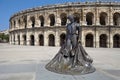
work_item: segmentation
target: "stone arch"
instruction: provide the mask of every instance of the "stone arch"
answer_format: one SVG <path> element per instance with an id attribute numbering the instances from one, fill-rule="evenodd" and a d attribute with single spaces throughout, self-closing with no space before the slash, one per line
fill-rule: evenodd
<path id="1" fill-rule="evenodd" d="M 62 13 L 60 16 L 61 20 L 61 24 L 62 26 L 66 25 L 67 21 L 67 14 L 66 13 Z"/>
<path id="2" fill-rule="evenodd" d="M 10 23 L 10 27 L 12 30 L 12 25 L 13 25 L 11 20 Z"/>
<path id="3" fill-rule="evenodd" d="M 108 16 L 107 13 L 103 12 L 101 12 L 100 15 L 100 24 L 102 25 L 106 25 L 108 20 Z"/>
<path id="4" fill-rule="evenodd" d="M 15 29 L 16 26 L 16 21 L 15 20 L 13 21 L 14 27 Z"/>
<path id="5" fill-rule="evenodd" d="M 99 40 L 100 42 L 99 41 L 100 47 L 107 47 L 107 35 L 105 34 L 101 34 L 99 39 L 101 40 Z"/>
<path id="6" fill-rule="evenodd" d="M 81 14 L 77 13 L 72 14 L 74 15 L 74 18 L 75 22 L 80 23 L 80 15 Z"/>
<path id="7" fill-rule="evenodd" d="M 23 36 L 23 45 L 26 45 L 27 43 L 27 38 L 25 34 Z"/>
<path id="8" fill-rule="evenodd" d="M 33 16 L 29 19 L 31 20 L 31 25 L 33 29 L 35 26 L 35 17 Z"/>
<path id="9" fill-rule="evenodd" d="M 114 25 L 118 25 L 119 27 L 120 23 L 120 13 L 117 13 L 117 12 L 113 14 L 113 21 Z"/>
<path id="10" fill-rule="evenodd" d="M 24 27 L 27 28 L 27 16 L 24 16 L 23 20 L 24 24 Z"/>
<path id="11" fill-rule="evenodd" d="M 86 15 L 86 19 L 87 25 L 93 25 L 94 18 L 94 14 L 92 12 L 88 12 Z"/>
<path id="12" fill-rule="evenodd" d="M 44 37 L 41 33 L 39 36 L 39 44 L 40 46 L 44 46 Z"/>
<path id="13" fill-rule="evenodd" d="M 49 16 L 50 22 L 50 26 L 54 26 L 55 24 L 55 15 L 54 14 L 50 14 Z"/>
<path id="14" fill-rule="evenodd" d="M 93 40 L 94 39 L 92 33 L 91 35 L 90 33 L 86 35 L 85 42 L 85 46 L 88 47 L 93 47 L 93 43 L 94 45 Z"/>
<path id="15" fill-rule="evenodd" d="M 44 18 L 41 14 L 41 16 L 39 16 L 40 23 L 40 27 L 41 25 L 43 28 L 44 24 Z"/>
<path id="16" fill-rule="evenodd" d="M 55 38 L 53 34 L 50 34 L 49 37 L 49 42 L 48 40 L 49 46 L 55 46 Z"/>
<path id="17" fill-rule="evenodd" d="M 62 46 L 65 42 L 66 34 L 64 33 L 63 32 L 60 36 L 60 46 Z"/>
<path id="18" fill-rule="evenodd" d="M 31 35 L 30 38 L 30 45 L 34 46 L 35 44 L 35 40 L 34 35 Z"/>
<path id="19" fill-rule="evenodd" d="M 18 22 L 19 28 L 21 26 L 21 22 L 19 18 Z"/>
<path id="20" fill-rule="evenodd" d="M 18 41 L 18 45 L 20 45 L 20 35 L 17 36 Z"/>
<path id="21" fill-rule="evenodd" d="M 113 37 L 113 47 L 116 48 L 120 48 L 120 35 L 119 34 L 115 34 Z"/>

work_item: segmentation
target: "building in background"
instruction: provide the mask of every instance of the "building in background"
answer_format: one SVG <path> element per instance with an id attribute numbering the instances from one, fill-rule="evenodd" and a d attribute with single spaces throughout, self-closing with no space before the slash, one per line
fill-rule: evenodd
<path id="1" fill-rule="evenodd" d="M 10 18 L 10 27 L 9 32 L 10 44 L 23 45 L 30 45 L 49 46 L 59 46 L 63 44 L 64 44 L 65 37 L 66 31 L 65 29 L 68 22 L 67 17 L 69 15 L 74 15 L 74 17 L 77 23 L 79 23 L 82 28 L 81 42 L 84 47 L 96 47 L 115 48 L 120 48 L 120 2 L 88 2 L 82 3 L 78 2 L 76 3 L 69 3 L 53 5 L 38 7 L 25 10 L 15 14 Z"/>

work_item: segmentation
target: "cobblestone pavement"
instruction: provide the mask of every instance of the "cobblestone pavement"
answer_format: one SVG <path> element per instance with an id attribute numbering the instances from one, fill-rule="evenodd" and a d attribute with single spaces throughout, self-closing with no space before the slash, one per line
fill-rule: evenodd
<path id="1" fill-rule="evenodd" d="M 60 47 L 49 47 L 43 46 L 45 47 L 37 46 L 24 46 L 14 45 L 4 44 L 0 44 L 0 80 L 49 80 L 47 79 L 52 80 L 120 80 L 120 61 L 119 63 L 120 57 L 120 48 L 85 48 L 88 53 L 94 60 L 93 65 L 96 69 L 97 70 L 93 73 L 84 75 L 68 75 L 58 74 L 48 71 L 45 69 L 45 65 L 53 58 L 58 51 Z"/>

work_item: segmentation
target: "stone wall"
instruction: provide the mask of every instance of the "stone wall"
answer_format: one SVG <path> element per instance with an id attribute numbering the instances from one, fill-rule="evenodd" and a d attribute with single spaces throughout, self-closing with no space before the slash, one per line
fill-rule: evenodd
<path id="1" fill-rule="evenodd" d="M 82 28 L 82 35 L 81 37 L 82 45 L 88 47 L 106 47 L 110 48 L 115 47 L 120 47 L 120 3 L 105 3 L 95 2 L 91 3 L 87 2 L 89 3 L 70 3 L 54 5 L 45 6 L 29 9 L 22 11 L 13 15 L 10 19 L 10 30 L 9 28 L 10 36 L 10 44 L 25 45 L 30 45 L 53 46 L 60 46 L 61 43 L 64 43 L 64 40 L 61 38 L 65 38 L 65 32 L 66 34 L 65 27 L 69 21 L 67 20 L 67 16 L 70 15 L 74 15 L 75 19 L 80 25 Z"/>

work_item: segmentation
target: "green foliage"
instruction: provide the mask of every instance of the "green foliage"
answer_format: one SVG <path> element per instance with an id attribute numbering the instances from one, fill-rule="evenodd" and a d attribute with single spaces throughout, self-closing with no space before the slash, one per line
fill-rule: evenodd
<path id="1" fill-rule="evenodd" d="M 6 42 L 9 42 L 9 35 L 7 33 L 7 35 L 3 33 L 0 33 L 0 38 L 2 41 L 3 43 L 5 39 Z"/>

